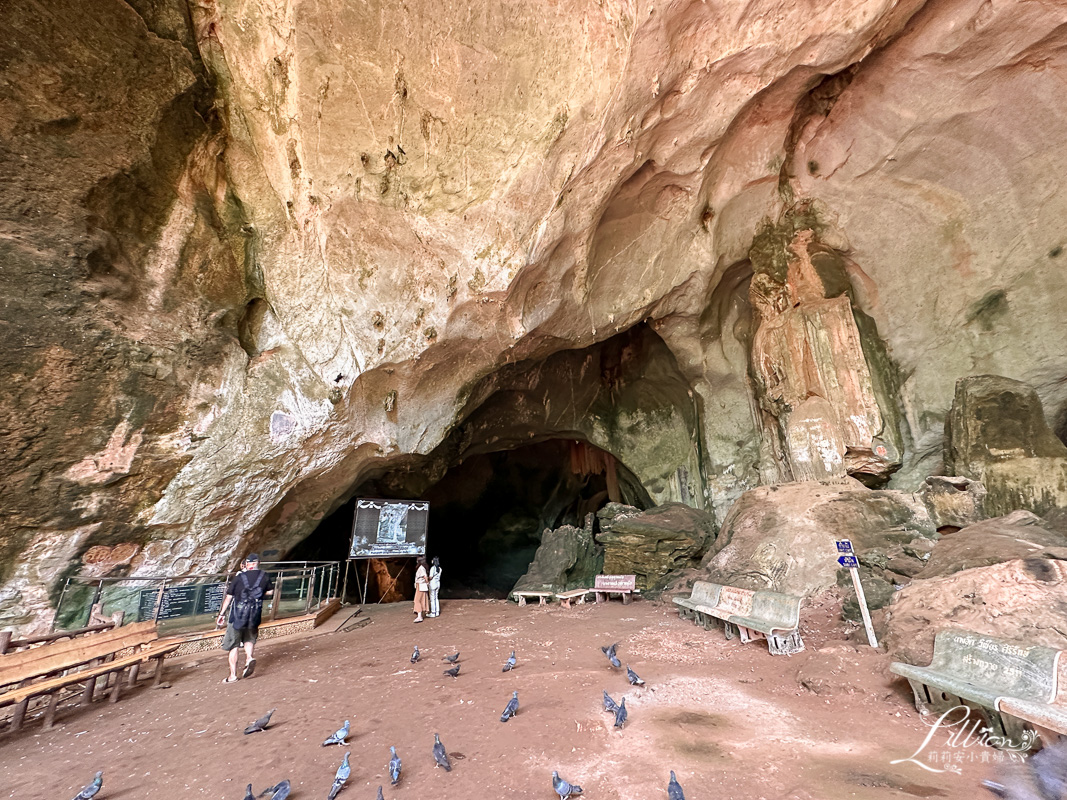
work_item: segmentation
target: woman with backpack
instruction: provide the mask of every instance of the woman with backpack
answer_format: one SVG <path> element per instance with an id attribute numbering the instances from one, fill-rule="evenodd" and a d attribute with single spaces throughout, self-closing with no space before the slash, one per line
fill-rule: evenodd
<path id="1" fill-rule="evenodd" d="M 218 626 L 228 624 L 221 647 L 228 652 L 230 674 L 223 683 L 232 683 L 238 680 L 237 670 L 239 647 L 243 646 L 246 657 L 245 666 L 241 677 L 247 678 L 253 674 L 255 667 L 254 649 L 262 614 L 263 599 L 273 594 L 274 586 L 270 576 L 259 568 L 259 554 L 251 553 L 242 562 L 242 570 L 229 583 L 217 621 Z M 227 620 L 227 609 L 230 613 Z"/>

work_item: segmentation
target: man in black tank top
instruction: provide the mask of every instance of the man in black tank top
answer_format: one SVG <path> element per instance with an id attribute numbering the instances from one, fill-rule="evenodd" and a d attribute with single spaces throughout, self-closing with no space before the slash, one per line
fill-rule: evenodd
<path id="1" fill-rule="evenodd" d="M 218 626 L 227 624 L 221 647 L 228 652 L 230 675 L 223 681 L 229 684 L 238 680 L 237 669 L 240 647 L 242 645 L 246 656 L 245 666 L 241 677 L 251 677 L 255 668 L 254 648 L 258 635 L 258 629 L 261 622 L 263 599 L 273 594 L 274 586 L 270 576 L 259 568 L 259 556 L 253 552 L 242 562 L 242 570 L 229 583 L 217 621 Z"/>

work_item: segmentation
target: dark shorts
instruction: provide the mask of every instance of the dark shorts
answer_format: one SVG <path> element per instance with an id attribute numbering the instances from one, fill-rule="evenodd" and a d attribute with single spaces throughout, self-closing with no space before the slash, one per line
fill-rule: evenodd
<path id="1" fill-rule="evenodd" d="M 229 651 L 246 643 L 255 643 L 258 638 L 258 627 L 254 628 L 235 629 L 232 623 L 228 623 L 226 631 L 222 640 L 221 647 L 224 651 Z"/>

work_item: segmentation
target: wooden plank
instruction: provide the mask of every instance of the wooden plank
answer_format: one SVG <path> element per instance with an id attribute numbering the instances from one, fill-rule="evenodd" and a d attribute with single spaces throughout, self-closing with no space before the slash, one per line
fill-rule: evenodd
<path id="1" fill-rule="evenodd" d="M 115 622 L 106 622 L 72 630 L 40 635 L 17 640 L 10 640 L 8 650 L 20 649 L 36 644 L 58 641 L 64 639 L 73 638 L 91 633 L 114 629 Z"/>
<path id="2" fill-rule="evenodd" d="M 159 637 L 154 622 L 149 621 L 99 633 L 87 635 L 72 639 L 0 656 L 0 686 L 17 683 L 24 679 L 38 677 L 84 664 L 96 658 L 107 657 L 117 651 L 150 643 Z"/>
<path id="3" fill-rule="evenodd" d="M 17 704 L 28 698 L 48 693 L 72 684 L 82 683 L 91 678 L 96 678 L 123 670 L 129 666 L 162 656 L 179 648 L 180 642 L 168 642 L 155 645 L 137 653 L 91 668 L 72 672 L 66 675 L 35 682 L 0 695 L 0 707 L 12 704 Z"/>
<path id="4" fill-rule="evenodd" d="M 318 627 L 322 624 L 341 608 L 341 598 L 332 598 L 315 614 L 314 627 Z"/>

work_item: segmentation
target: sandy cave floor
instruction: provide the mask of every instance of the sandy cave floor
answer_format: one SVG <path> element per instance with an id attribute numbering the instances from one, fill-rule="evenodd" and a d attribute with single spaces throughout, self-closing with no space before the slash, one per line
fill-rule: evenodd
<path id="1" fill-rule="evenodd" d="M 351 722 L 352 777 L 339 798 L 371 800 L 382 783 L 386 798 L 552 797 L 551 770 L 582 786 L 590 800 L 665 797 L 669 769 L 675 770 L 689 800 L 708 798 L 818 800 L 845 798 L 981 798 L 980 781 L 993 773 L 976 746 L 965 749 L 960 774 L 927 772 L 910 763 L 890 765 L 919 748 L 928 730 L 912 707 L 906 684 L 887 678 L 888 657 L 848 643 L 830 608 L 813 608 L 805 632 L 807 651 L 792 657 L 770 656 L 762 641 L 743 645 L 678 618 L 670 604 L 646 601 L 574 607 L 519 607 L 500 601 L 443 601 L 442 616 L 415 626 L 408 604 L 368 607 L 362 614 L 373 622 L 352 632 L 319 632 L 261 642 L 254 677 L 225 686 L 224 653 L 217 651 L 168 661 L 165 689 L 138 688 L 115 706 L 99 701 L 89 709 L 68 708 L 50 732 L 33 722 L 19 736 L 0 736 L 2 798 L 71 798 L 100 768 L 106 772 L 101 800 L 165 797 L 243 798 L 247 782 L 258 792 L 285 777 L 293 782 L 292 798 L 325 798 L 345 749 L 320 745 L 347 717 Z M 623 670 L 612 670 L 598 646 L 619 641 L 618 655 L 647 681 L 648 688 L 629 687 Z M 602 689 L 626 701 L 631 717 L 623 730 L 601 708 Z M 430 752 L 437 731 L 455 764 L 451 774 L 435 768 Z M 274 705 L 279 709 L 269 730 L 245 737 L 243 727 Z M 389 745 L 395 745 L 404 763 L 399 787 L 388 786 Z M 460 650 L 462 667 L 457 680 L 443 675 L 443 656 Z M 521 703 L 518 717 L 502 725 L 498 718 L 515 688 Z M 505 675 L 500 669 L 513 647 L 519 667 Z M 423 652 L 420 664 L 408 663 L 415 642 Z M 345 608 L 326 628 L 337 627 L 352 611 Z M 799 684 L 798 673 L 819 692 Z"/>

